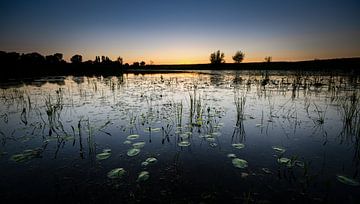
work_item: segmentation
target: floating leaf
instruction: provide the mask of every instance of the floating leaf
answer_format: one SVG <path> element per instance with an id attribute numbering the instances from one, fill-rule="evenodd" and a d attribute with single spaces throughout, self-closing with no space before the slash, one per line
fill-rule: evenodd
<path id="1" fill-rule="evenodd" d="M 277 159 L 278 163 L 282 164 L 286 164 L 290 163 L 291 160 L 289 158 L 281 157 L 283 158 L 279 158 L 278 161 Z"/>
<path id="2" fill-rule="evenodd" d="M 234 158 L 232 161 L 233 165 L 237 168 L 241 168 L 243 169 L 247 167 L 248 166 L 248 162 L 245 160 L 237 158 Z"/>
<path id="3" fill-rule="evenodd" d="M 283 147 L 277 146 L 272 146 L 272 149 L 281 154 L 282 154 L 286 151 Z"/>
<path id="4" fill-rule="evenodd" d="M 142 182 L 148 180 L 150 176 L 149 174 L 150 173 L 146 171 L 142 171 L 142 173 L 141 171 L 138 177 L 137 182 Z"/>
<path id="5" fill-rule="evenodd" d="M 234 154 L 228 154 L 227 157 L 230 158 L 236 158 L 236 155 Z"/>
<path id="6" fill-rule="evenodd" d="M 104 149 L 103 152 L 105 152 L 110 153 L 111 151 L 111 149 Z"/>
<path id="7" fill-rule="evenodd" d="M 97 154 L 96 157 L 98 160 L 103 160 L 107 159 L 111 156 L 111 152 L 104 152 Z"/>
<path id="8" fill-rule="evenodd" d="M 122 178 L 122 176 L 127 172 L 122 168 L 116 168 L 107 173 L 107 177 L 112 179 L 121 178 Z"/>
<path id="9" fill-rule="evenodd" d="M 138 134 L 133 134 L 131 135 L 130 135 L 126 138 L 129 140 L 134 140 L 140 137 L 139 136 Z"/>
<path id="10" fill-rule="evenodd" d="M 241 149 L 245 147 L 245 145 L 241 143 L 234 143 L 236 144 L 232 144 L 232 146 L 238 149 Z"/>
<path id="11" fill-rule="evenodd" d="M 183 142 L 179 142 L 178 145 L 178 146 L 183 147 L 191 146 L 190 145 L 191 143 L 187 141 L 181 141 Z"/>
<path id="12" fill-rule="evenodd" d="M 146 166 L 150 164 L 149 163 L 145 161 L 141 163 L 142 166 Z"/>
<path id="13" fill-rule="evenodd" d="M 186 139 L 190 137 L 190 135 L 185 133 L 179 135 L 182 139 Z"/>
<path id="14" fill-rule="evenodd" d="M 134 148 L 128 150 L 127 155 L 131 157 L 134 156 L 138 155 L 140 153 L 140 149 Z"/>
<path id="15" fill-rule="evenodd" d="M 16 154 L 12 156 L 11 157 L 10 159 L 16 162 L 22 162 L 28 160 L 28 157 L 26 155 L 22 154 Z"/>
<path id="16" fill-rule="evenodd" d="M 156 163 L 157 161 L 157 159 L 153 157 L 149 157 L 151 158 L 147 158 L 146 161 L 146 162 L 151 163 Z"/>
<path id="17" fill-rule="evenodd" d="M 126 140 L 126 142 L 125 140 L 123 144 L 131 144 L 132 142 L 128 140 Z"/>
<path id="18" fill-rule="evenodd" d="M 357 181 L 346 176 L 342 175 L 337 175 L 337 180 L 344 184 L 354 186 L 360 186 L 360 183 Z"/>
<path id="19" fill-rule="evenodd" d="M 216 143 L 212 142 L 211 144 L 210 142 L 210 147 L 217 147 L 219 145 Z"/>
<path id="20" fill-rule="evenodd" d="M 133 146 L 134 148 L 139 149 L 145 146 L 145 142 L 136 142 L 138 143 L 134 143 Z"/>
<path id="21" fill-rule="evenodd" d="M 262 168 L 262 171 L 267 174 L 272 174 L 271 170 L 267 168 Z"/>
<path id="22" fill-rule="evenodd" d="M 212 137 L 208 137 L 205 139 L 209 142 L 215 142 L 216 140 L 216 139 Z"/>

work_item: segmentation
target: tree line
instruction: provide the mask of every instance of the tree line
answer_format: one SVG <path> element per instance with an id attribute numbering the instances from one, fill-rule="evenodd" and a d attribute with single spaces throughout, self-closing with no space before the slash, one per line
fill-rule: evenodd
<path id="1" fill-rule="evenodd" d="M 218 64 L 225 63 L 225 54 L 219 50 L 210 54 L 210 63 L 213 64 Z M 235 63 L 240 63 L 244 60 L 245 56 L 244 52 L 241 51 L 237 51 L 232 58 L 233 59 Z M 270 62 L 272 61 L 272 57 L 271 56 L 267 56 L 266 58 L 265 56 L 265 62 Z"/>

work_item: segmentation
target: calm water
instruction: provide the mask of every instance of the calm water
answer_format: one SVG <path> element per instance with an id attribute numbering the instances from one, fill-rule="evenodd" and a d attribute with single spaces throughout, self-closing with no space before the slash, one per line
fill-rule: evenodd
<path id="1" fill-rule="evenodd" d="M 57 77 L 25 80 L 21 83 L 3 83 L 0 90 L 0 195 L 2 200 L 9 201 L 22 200 L 42 202 L 70 201 L 75 202 L 146 202 L 207 203 L 223 201 L 257 203 L 285 202 L 330 203 L 360 203 L 359 172 L 360 150 L 359 146 L 360 132 L 360 77 L 349 75 L 334 75 L 318 73 L 244 71 L 240 72 L 207 72 L 150 74 L 142 75 L 127 74 L 110 77 Z M 124 169 L 113 176 L 107 174 L 116 167 Z"/>

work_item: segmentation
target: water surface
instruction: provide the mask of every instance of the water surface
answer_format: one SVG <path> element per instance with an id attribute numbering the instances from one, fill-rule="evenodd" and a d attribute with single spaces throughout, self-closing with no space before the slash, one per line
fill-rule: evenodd
<path id="1" fill-rule="evenodd" d="M 79 77 L 65 76 L 31 79 L 2 83 L 0 93 L 0 167 L 0 196 L 6 201 L 23 200 L 89 202 L 191 202 L 217 202 L 225 200 L 236 202 L 265 203 L 275 202 L 356 203 L 360 200 L 358 183 L 360 179 L 358 174 L 360 157 L 359 147 L 360 129 L 359 97 L 360 77 L 344 74 L 334 74 L 314 72 L 240 71 L 233 72 L 205 71 L 201 72 L 147 74 L 143 75 L 126 74 L 108 77 Z M 108 173 L 115 168 L 123 168 L 126 172 L 118 178 L 109 178 Z M 147 171 L 149 176 L 137 178 L 142 171 Z M 149 158 L 156 158 L 156 162 L 142 163 Z M 244 162 L 237 166 L 239 159 Z M 132 156 L 134 146 L 136 155 Z"/>

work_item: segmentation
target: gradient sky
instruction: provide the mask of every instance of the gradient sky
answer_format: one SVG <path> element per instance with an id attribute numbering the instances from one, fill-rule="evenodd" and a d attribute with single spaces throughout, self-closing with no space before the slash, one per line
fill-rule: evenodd
<path id="1" fill-rule="evenodd" d="M 74 54 L 82 54 L 84 59 L 94 59 L 96 55 L 106 55 L 113 59 L 121 55 L 127 63 L 144 60 L 148 63 L 152 60 L 156 64 L 199 63 L 208 63 L 210 53 L 219 49 L 225 52 L 226 62 L 232 62 L 231 57 L 237 50 L 245 51 L 245 61 L 263 61 L 265 56 L 272 56 L 274 61 L 284 61 L 345 57 L 360 57 L 360 0 L 223 0 L 137 0 L 125 1 L 119 0 L 99 1 L 87 0 L 79 1 L 60 0 L 56 1 L 48 0 L 0 0 L 0 50 L 6 51 L 29 52 L 38 52 L 44 55 L 60 52 L 64 54 L 66 61 Z"/>

